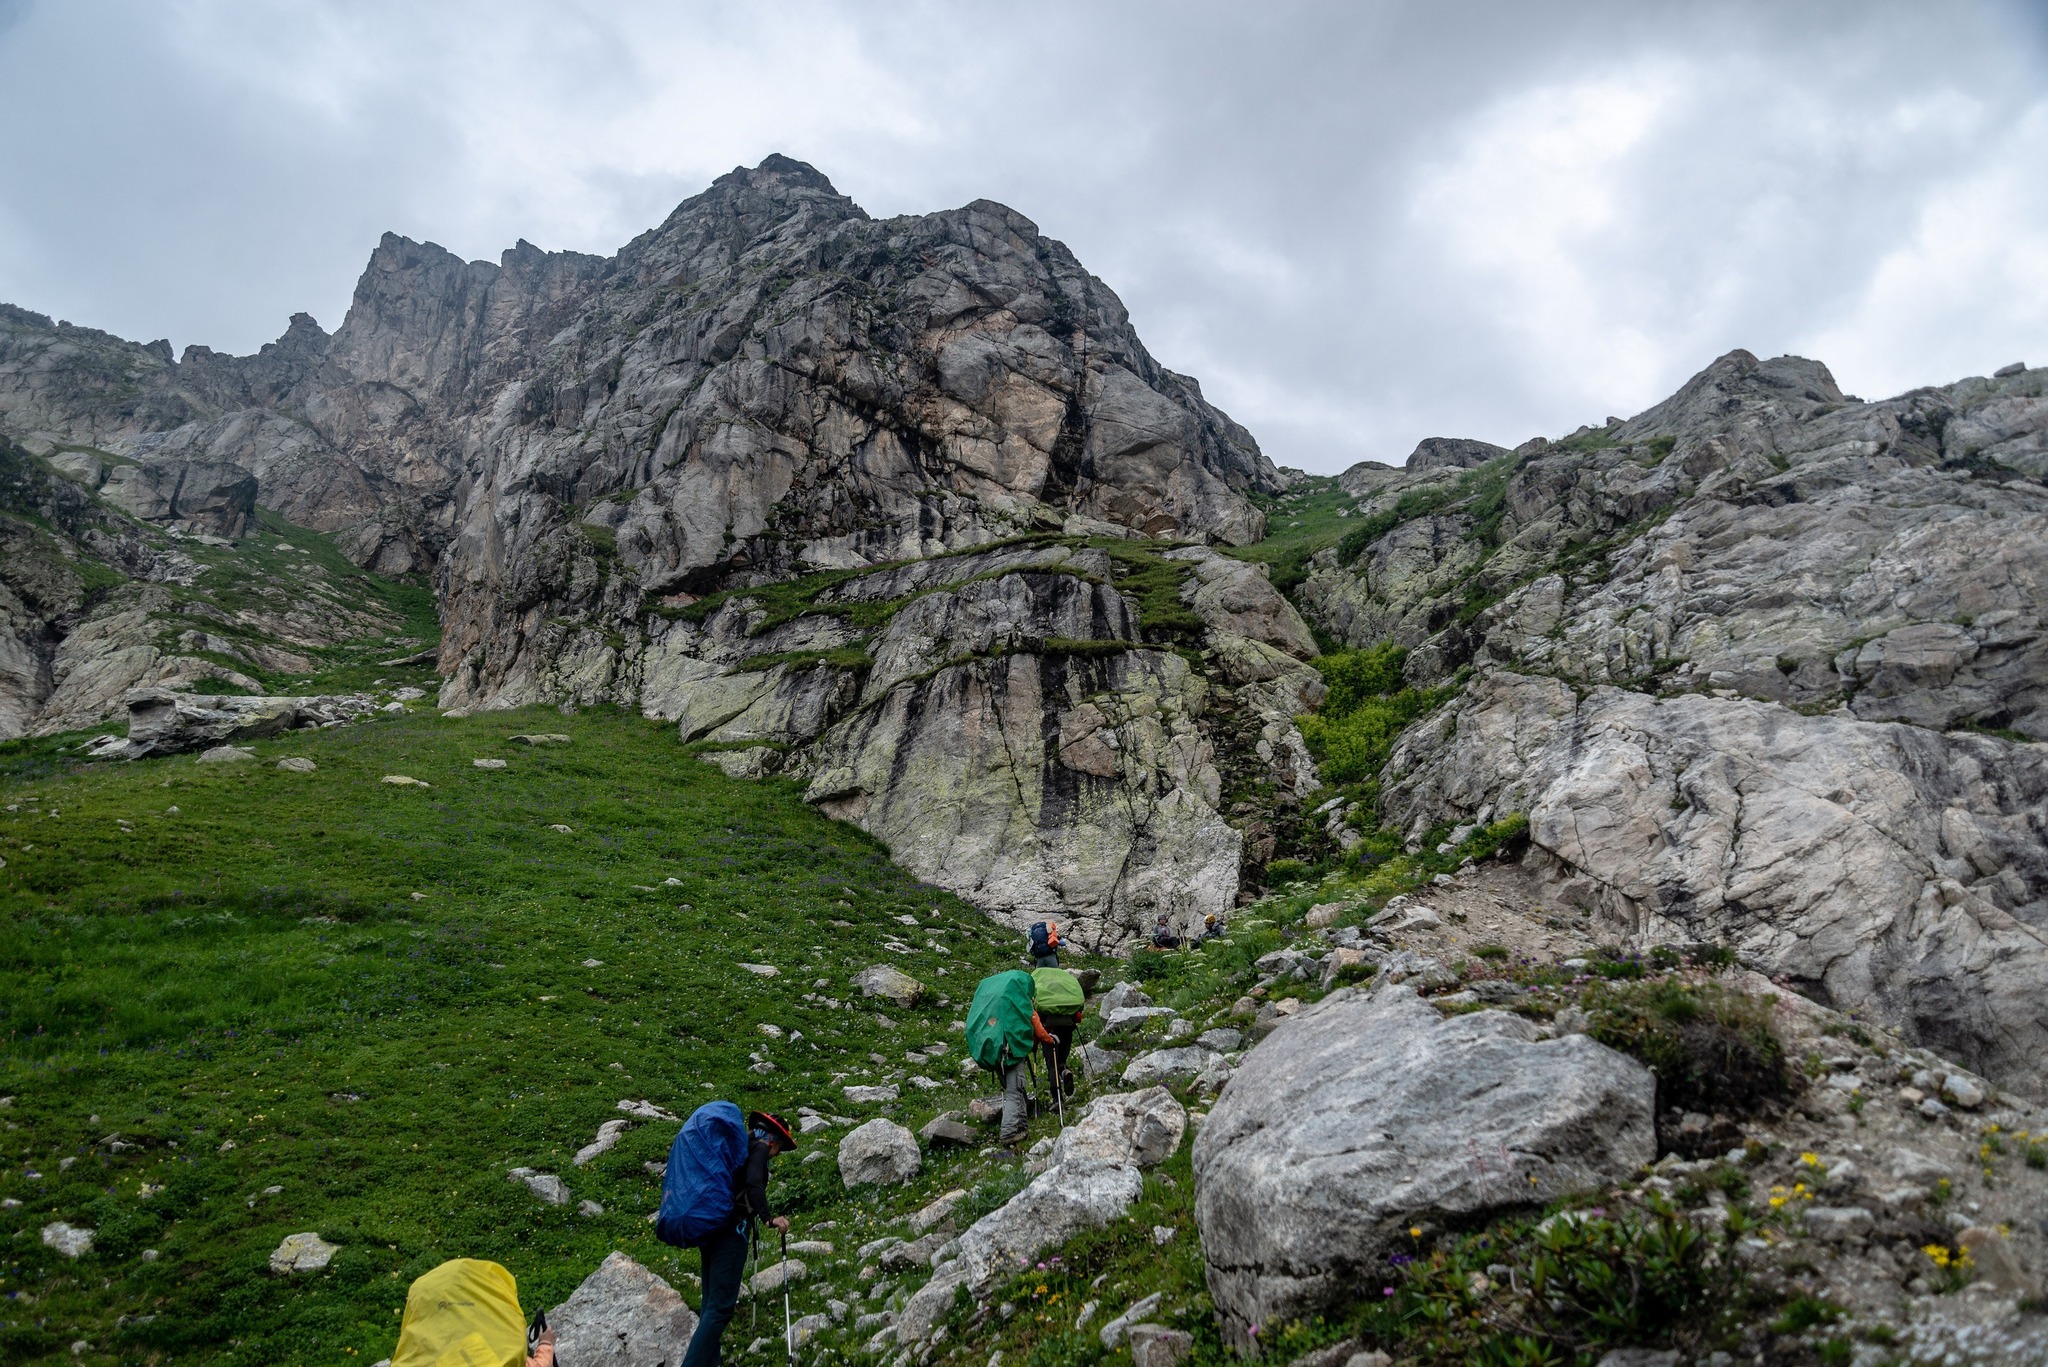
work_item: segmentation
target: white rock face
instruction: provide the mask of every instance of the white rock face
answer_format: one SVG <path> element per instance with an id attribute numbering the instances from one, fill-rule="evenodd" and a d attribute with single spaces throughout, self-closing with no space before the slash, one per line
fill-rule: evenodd
<path id="1" fill-rule="evenodd" d="M 1461 1221 L 1493 1210 L 1543 1202 L 1629 1176 L 1655 1156 L 1654 1078 L 1643 1066 L 1579 1034 L 1539 1042 L 1534 1025 L 1505 1012 L 1487 1011 L 1445 1018 L 1406 987 L 1393 986 L 1369 996 L 1345 988 L 1284 1022 L 1247 1057 L 1195 1140 L 1196 1213 L 1206 1258 L 1208 1283 L 1230 1340 L 1246 1343 L 1249 1328 L 1340 1304 L 1361 1278 L 1383 1272 L 1387 1255 L 1407 1247 L 1409 1225 Z"/>
<path id="2" fill-rule="evenodd" d="M 548 1311 L 549 1325 L 557 1331 L 557 1351 L 563 1361 L 584 1367 L 678 1367 L 697 1324 L 697 1316 L 666 1281 L 622 1252 L 614 1251 L 562 1304 Z"/>
<path id="3" fill-rule="evenodd" d="M 779 1291 L 785 1286 L 805 1279 L 808 1275 L 808 1266 L 801 1259 L 789 1258 L 763 1268 L 751 1279 L 749 1286 L 756 1296 L 767 1295 Z"/>
<path id="4" fill-rule="evenodd" d="M 908 1129 L 886 1118 L 878 1117 L 856 1127 L 843 1137 L 838 1147 L 837 1160 L 842 1180 L 847 1187 L 874 1184 L 898 1184 L 909 1181 L 921 1171 L 922 1157 L 915 1135 Z"/>
<path id="5" fill-rule="evenodd" d="M 1831 716 L 1806 717 L 1769 703 L 1688 695 L 1665 700 L 1606 686 L 1580 692 L 1554 679 L 1499 672 L 1476 679 L 1462 699 L 1409 734 L 1396 749 L 1384 809 L 1407 826 L 1488 808 L 1528 813 L 1531 842 L 1561 885 L 1558 896 L 1636 925 L 1650 939 L 1729 941 L 1752 963 L 1844 1008 L 1867 1012 L 2016 1090 L 2041 1095 L 2040 1055 L 2048 1046 L 2048 846 L 2039 835 L 2040 812 L 2048 809 L 2048 752 L 1991 738 Z"/>

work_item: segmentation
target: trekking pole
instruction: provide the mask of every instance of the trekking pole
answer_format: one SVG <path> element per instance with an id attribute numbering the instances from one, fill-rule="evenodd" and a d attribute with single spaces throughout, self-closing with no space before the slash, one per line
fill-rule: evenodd
<path id="1" fill-rule="evenodd" d="M 781 1231 L 782 1256 L 784 1273 L 783 1286 L 785 1309 L 785 1342 L 789 1363 L 794 1367 L 794 1347 L 790 1305 L 788 1265 L 788 1244 L 786 1231 Z"/>
<path id="2" fill-rule="evenodd" d="M 758 1329 L 758 1295 L 753 1286 L 759 1274 L 758 1255 L 758 1231 L 757 1222 L 750 1220 L 748 1226 L 752 1244 L 754 1272 L 748 1286 L 750 1306 L 750 1332 Z"/>
<path id="3" fill-rule="evenodd" d="M 1053 1045 L 1045 1045 L 1048 1058 L 1048 1068 L 1061 1131 L 1065 1129 L 1063 1086 L 1063 1080 L 1057 1052 Z"/>

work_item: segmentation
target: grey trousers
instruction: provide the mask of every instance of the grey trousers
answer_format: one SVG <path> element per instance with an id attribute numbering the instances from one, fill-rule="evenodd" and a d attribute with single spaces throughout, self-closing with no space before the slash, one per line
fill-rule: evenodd
<path id="1" fill-rule="evenodd" d="M 1010 1066 L 1003 1074 L 1004 1101 L 998 1142 L 1009 1143 L 1021 1138 L 1026 1132 L 1028 1113 L 1028 1079 L 1026 1063 L 1021 1061 Z"/>

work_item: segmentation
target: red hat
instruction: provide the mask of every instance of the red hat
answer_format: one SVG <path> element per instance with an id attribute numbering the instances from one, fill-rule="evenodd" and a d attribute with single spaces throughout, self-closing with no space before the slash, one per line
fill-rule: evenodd
<path id="1" fill-rule="evenodd" d="M 777 1116 L 764 1111 L 755 1111 L 750 1118 L 750 1128 L 766 1128 L 785 1151 L 794 1151 L 797 1146 L 794 1135 L 787 1124 Z"/>

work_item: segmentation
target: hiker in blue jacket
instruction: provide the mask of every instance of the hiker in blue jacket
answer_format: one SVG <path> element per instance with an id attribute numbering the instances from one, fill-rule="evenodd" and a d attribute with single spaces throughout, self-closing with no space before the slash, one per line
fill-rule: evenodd
<path id="1" fill-rule="evenodd" d="M 765 1112 L 752 1112 L 747 1116 L 745 1154 L 730 1171 L 730 1213 L 705 1232 L 668 1230 L 658 1220 L 657 1235 L 666 1241 L 700 1248 L 702 1289 L 699 1321 L 680 1367 L 717 1367 L 723 1334 L 735 1310 L 745 1271 L 750 1226 L 767 1225 L 786 1235 L 790 1226 L 787 1218 L 771 1215 L 767 1197 L 769 1165 L 775 1154 L 795 1149 L 794 1135 L 780 1118 Z M 681 1177 L 681 1158 L 698 1118 L 694 1116 L 672 1150 L 670 1169 Z M 738 1111 L 728 1103 L 714 1103 L 703 1111 L 721 1110 L 736 1119 Z M 669 1212 L 675 1192 L 673 1185 L 665 1185 L 663 1213 Z"/>

